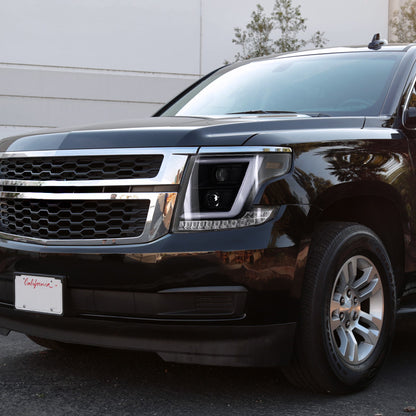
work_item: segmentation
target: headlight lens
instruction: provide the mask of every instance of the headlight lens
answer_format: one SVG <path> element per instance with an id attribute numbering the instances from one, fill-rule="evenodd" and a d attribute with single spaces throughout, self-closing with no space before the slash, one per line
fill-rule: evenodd
<path id="1" fill-rule="evenodd" d="M 240 160 L 235 160 L 231 158 L 208 158 L 206 157 L 197 159 L 191 180 L 194 182 L 190 196 L 186 201 L 192 205 L 187 207 L 194 213 L 208 213 L 219 212 L 221 216 L 232 209 L 234 202 L 237 196 L 250 162 L 249 158 L 243 158 Z"/>
<path id="2" fill-rule="evenodd" d="M 289 171 L 291 164 L 291 153 L 270 153 L 266 152 L 255 154 L 232 154 L 198 155 L 194 161 L 185 192 L 178 204 L 174 231 L 188 231 L 229 229 L 261 224 L 271 218 L 275 212 L 275 207 L 265 206 L 267 207 L 252 206 L 253 200 L 262 184 L 269 180 L 283 175 Z"/>

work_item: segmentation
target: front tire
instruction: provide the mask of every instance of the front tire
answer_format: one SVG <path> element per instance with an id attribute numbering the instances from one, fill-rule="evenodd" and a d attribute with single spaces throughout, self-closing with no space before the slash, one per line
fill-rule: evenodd
<path id="1" fill-rule="evenodd" d="M 353 223 L 326 223 L 314 234 L 308 258 L 304 279 L 300 314 L 294 356 L 291 367 L 284 372 L 294 384 L 314 390 L 329 393 L 346 393 L 361 389 L 371 383 L 381 366 L 390 347 L 394 331 L 396 304 L 396 296 L 394 276 L 388 254 L 379 238 L 369 228 Z"/>

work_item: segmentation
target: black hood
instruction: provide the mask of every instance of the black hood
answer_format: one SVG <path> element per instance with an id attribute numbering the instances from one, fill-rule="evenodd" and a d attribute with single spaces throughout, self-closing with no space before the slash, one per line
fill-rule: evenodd
<path id="1" fill-rule="evenodd" d="M 260 133 L 266 133 L 281 132 L 282 142 L 295 131 L 311 129 L 359 129 L 363 127 L 364 117 L 338 118 L 318 118 L 291 116 L 282 116 L 239 117 L 225 118 L 179 117 L 156 117 L 126 122 L 62 130 L 47 131 L 29 135 L 6 138 L 0 141 L 0 151 L 4 152 L 44 150 L 58 150 L 106 148 L 165 147 L 229 146 L 236 145 L 242 145 L 250 139 Z"/>

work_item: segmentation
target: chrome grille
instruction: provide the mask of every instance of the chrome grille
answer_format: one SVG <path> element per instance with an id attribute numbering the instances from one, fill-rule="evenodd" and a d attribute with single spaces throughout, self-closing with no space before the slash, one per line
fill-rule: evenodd
<path id="1" fill-rule="evenodd" d="M 117 149 L 95 149 L 17 152 L 0 153 L 0 238 L 46 245 L 95 245 L 144 243 L 154 240 L 168 233 L 179 186 L 189 155 L 197 153 L 198 148 L 165 148 Z"/>
<path id="2" fill-rule="evenodd" d="M 144 228 L 149 206 L 149 200 L 97 200 L 47 200 L 25 199 L 5 199 L 0 202 L 0 232 L 27 237 L 45 239 L 116 239 L 141 236 Z"/>
<path id="3" fill-rule="evenodd" d="M 163 159 L 163 155 L 124 155 L 122 156 L 92 156 L 70 157 L 20 158 L 0 159 L 0 179 L 19 180 L 93 180 L 116 179 L 147 178 L 151 178 L 156 176 L 160 168 Z"/>

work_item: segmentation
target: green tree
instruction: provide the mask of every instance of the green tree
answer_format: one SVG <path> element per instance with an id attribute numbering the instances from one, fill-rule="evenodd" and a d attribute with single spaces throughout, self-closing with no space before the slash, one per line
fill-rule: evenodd
<path id="1" fill-rule="evenodd" d="M 275 0 L 272 12 L 270 16 L 266 15 L 262 6 L 257 3 L 256 10 L 252 12 L 250 21 L 243 30 L 238 27 L 234 29 L 235 36 L 232 42 L 242 47 L 242 51 L 235 55 L 236 60 L 248 59 L 278 53 L 292 51 L 296 51 L 310 43 L 318 48 L 324 47 L 327 42 L 323 32 L 319 31 L 315 32 L 310 39 L 303 39 L 299 37 L 300 33 L 306 31 L 306 19 L 301 16 L 300 6 L 292 6 L 292 0 Z"/>
<path id="2" fill-rule="evenodd" d="M 236 60 L 248 59 L 245 56 L 258 57 L 272 54 L 274 50 L 273 40 L 271 38 L 271 33 L 273 29 L 273 22 L 272 18 L 265 15 L 264 12 L 264 8 L 259 4 L 257 4 L 257 10 L 253 11 L 251 15 L 251 21 L 246 26 L 246 30 L 242 30 L 239 28 L 235 28 L 235 37 L 232 42 L 242 47 L 242 53 L 237 53 Z"/>
<path id="3" fill-rule="evenodd" d="M 410 43 L 416 41 L 416 0 L 409 0 L 401 6 L 399 10 L 395 12 L 391 21 L 391 26 L 393 30 L 393 33 L 396 41 L 403 43 Z"/>
<path id="4" fill-rule="evenodd" d="M 306 28 L 307 28 L 305 23 L 306 19 L 302 17 L 300 10 L 300 6 L 294 7 L 292 5 L 291 0 L 276 0 L 273 10 L 272 15 L 276 28 L 280 31 L 280 36 L 275 42 L 278 52 L 296 51 L 305 46 L 309 42 L 303 39 L 298 39 L 299 32 L 305 32 Z"/>

